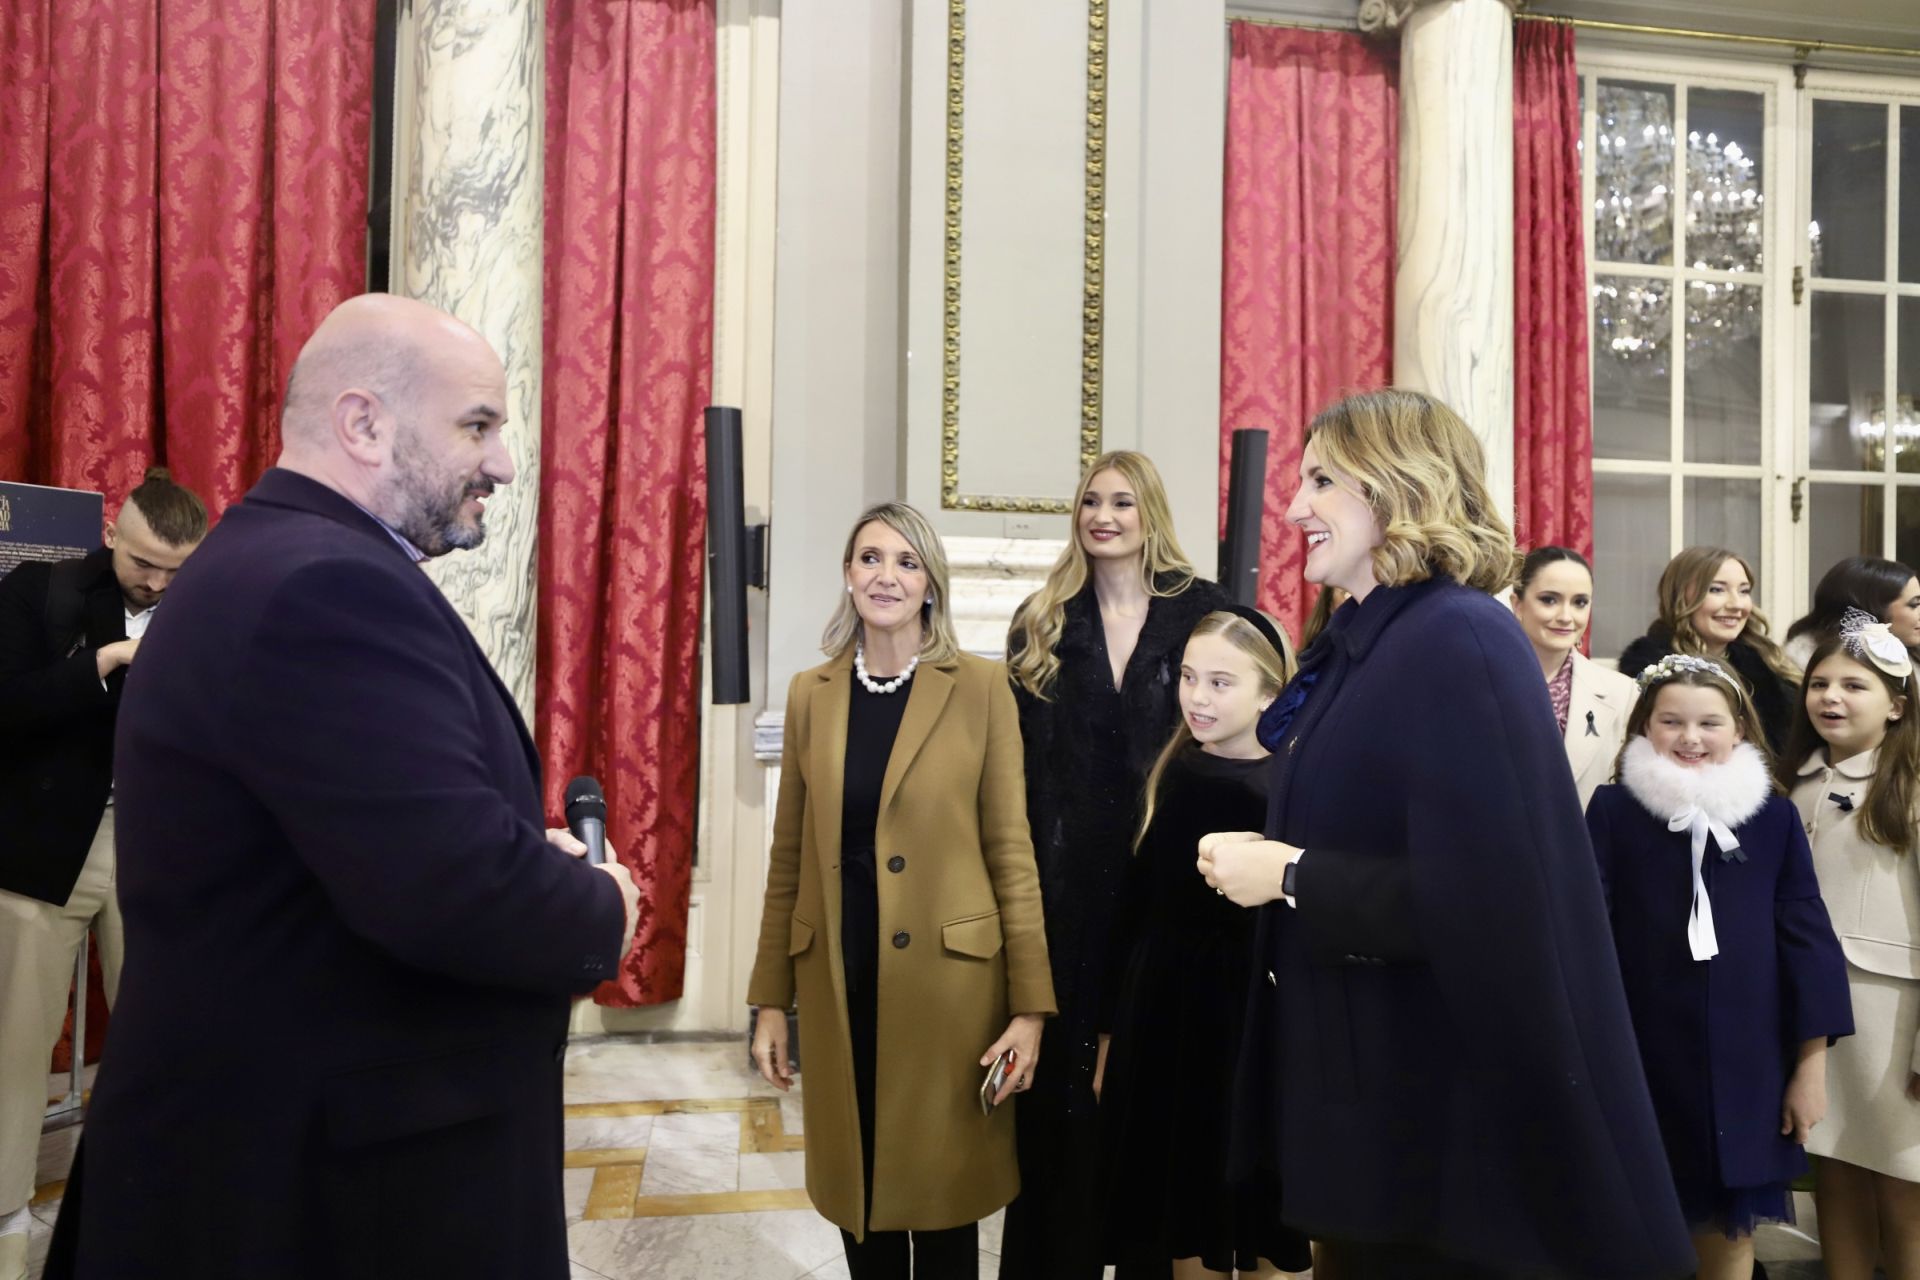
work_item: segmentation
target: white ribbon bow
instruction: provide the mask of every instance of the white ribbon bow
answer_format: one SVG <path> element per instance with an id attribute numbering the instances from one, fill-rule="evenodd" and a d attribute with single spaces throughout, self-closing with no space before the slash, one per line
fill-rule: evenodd
<path id="1" fill-rule="evenodd" d="M 1717 956 L 1718 948 L 1710 901 L 1702 871 L 1707 838 L 1712 835 L 1723 854 L 1730 854 L 1739 847 L 1737 839 L 1725 824 L 1712 818 L 1696 804 L 1672 816 L 1668 823 L 1670 832 L 1690 832 L 1692 861 L 1692 902 L 1688 923 L 1688 937 L 1692 958 L 1698 962 Z"/>

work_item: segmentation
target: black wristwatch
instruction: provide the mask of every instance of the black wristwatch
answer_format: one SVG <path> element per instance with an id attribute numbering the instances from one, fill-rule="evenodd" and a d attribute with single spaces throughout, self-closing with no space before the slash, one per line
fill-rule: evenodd
<path id="1" fill-rule="evenodd" d="M 1299 858 L 1288 863 L 1284 869 L 1281 884 L 1281 889 L 1284 896 L 1288 898 L 1295 898 L 1297 894 L 1297 873 L 1299 865 Z"/>

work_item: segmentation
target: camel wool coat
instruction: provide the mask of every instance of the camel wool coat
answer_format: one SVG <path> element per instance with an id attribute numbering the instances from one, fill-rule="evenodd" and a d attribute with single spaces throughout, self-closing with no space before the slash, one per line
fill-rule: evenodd
<path id="1" fill-rule="evenodd" d="M 795 995 L 806 1032 L 803 1089 L 807 1191 L 821 1215 L 863 1240 L 867 1230 L 936 1230 L 979 1220 L 1005 1205 L 1019 1190 L 1012 1105 L 981 1114 L 982 1056 L 1016 1013 L 1051 1015 L 1055 1009 L 1037 876 L 1027 822 L 1022 743 L 1005 664 L 968 655 L 918 668 L 885 774 L 875 834 L 879 908 L 876 1123 L 871 1223 L 863 1221 L 863 1161 L 841 947 L 841 824 L 852 661 L 844 655 L 794 677 L 788 696 L 781 772 L 759 948 L 747 998 L 755 1005 L 786 1007 Z"/>

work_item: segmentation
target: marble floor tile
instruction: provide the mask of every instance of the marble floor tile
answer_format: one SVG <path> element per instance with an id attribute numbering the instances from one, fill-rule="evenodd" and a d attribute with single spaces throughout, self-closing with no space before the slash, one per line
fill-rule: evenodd
<path id="1" fill-rule="evenodd" d="M 584 1213 L 588 1197 L 596 1171 L 593 1167 L 562 1170 L 564 1208 L 569 1224 L 579 1220 Z"/>
<path id="2" fill-rule="evenodd" d="M 36 1187 L 64 1180 L 70 1168 L 74 1151 L 83 1128 L 78 1124 L 43 1132 L 40 1142 L 36 1171 Z"/>
<path id="3" fill-rule="evenodd" d="M 804 1131 L 804 1122 L 802 1096 L 798 1088 L 779 1095 L 779 1100 L 784 1132 L 789 1135 L 801 1135 Z"/>
<path id="4" fill-rule="evenodd" d="M 739 1112 L 705 1113 L 663 1115 L 653 1119 L 651 1139 L 647 1143 L 651 1155 L 657 1152 L 695 1148 L 719 1148 L 738 1154 L 741 1138 L 741 1116 Z"/>
<path id="5" fill-rule="evenodd" d="M 649 1146 L 657 1118 L 650 1116 L 590 1118 L 569 1118 L 564 1121 L 564 1146 L 567 1151 L 611 1148 L 620 1149 L 643 1148 Z"/>
<path id="6" fill-rule="evenodd" d="M 984 1251 L 997 1255 L 1001 1252 L 1005 1217 L 1005 1210 L 1003 1209 L 982 1220 L 979 1227 L 979 1246 Z"/>
<path id="7" fill-rule="evenodd" d="M 567 1102 L 622 1101 L 767 1096 L 778 1093 L 750 1067 L 743 1044 L 737 1041 L 639 1044 L 614 1040 L 596 1040 L 569 1046 L 566 1070 Z"/>
<path id="8" fill-rule="evenodd" d="M 572 1259 L 611 1280 L 799 1280 L 834 1262 L 843 1253 L 839 1231 L 813 1212 L 795 1211 L 607 1221 L 583 1221 L 568 1229 Z"/>
<path id="9" fill-rule="evenodd" d="M 808 1274 L 801 1280 L 851 1280 L 850 1271 L 843 1255 L 842 1256 Z"/>
<path id="10" fill-rule="evenodd" d="M 743 1191 L 789 1189 L 805 1189 L 805 1156 L 803 1152 L 791 1153 L 743 1154 L 738 1157 L 739 1171 L 739 1189 Z"/>
<path id="11" fill-rule="evenodd" d="M 736 1150 L 699 1146 L 680 1148 L 649 1148 L 639 1189 L 640 1196 L 669 1196 L 739 1191 L 740 1158 Z"/>

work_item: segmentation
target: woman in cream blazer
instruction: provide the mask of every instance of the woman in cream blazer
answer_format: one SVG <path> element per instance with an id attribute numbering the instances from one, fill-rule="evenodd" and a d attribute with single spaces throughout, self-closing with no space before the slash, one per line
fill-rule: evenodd
<path id="1" fill-rule="evenodd" d="M 1549 546 L 1536 549 L 1525 558 L 1511 605 L 1533 648 L 1547 682 L 1583 810 L 1597 787 L 1610 780 L 1613 765 L 1623 745 L 1626 721 L 1639 692 L 1636 682 L 1588 659 L 1577 650 L 1590 620 L 1593 591 L 1592 573 L 1585 559 L 1567 547 Z"/>
<path id="2" fill-rule="evenodd" d="M 1003 664 L 959 652 L 946 611 L 946 567 L 938 536 L 914 508 L 889 502 L 864 513 L 849 538 L 844 565 L 847 593 L 823 641 L 830 661 L 793 678 L 786 707 L 785 740 L 759 947 L 746 998 L 758 1007 L 753 1052 L 764 1078 L 784 1091 L 791 1083 L 785 1010 L 796 995 L 805 1036 L 806 1186 L 817 1211 L 843 1230 L 853 1280 L 908 1280 L 937 1280 L 978 1275 L 977 1221 L 1005 1205 L 1018 1190 L 1013 1106 L 982 1111 L 983 1064 L 1012 1049 L 1013 1065 L 995 1102 L 1029 1086 L 1038 1065 L 1042 1020 L 1055 1010 L 1038 881 L 1027 822 L 1022 748 L 1015 703 Z"/>

